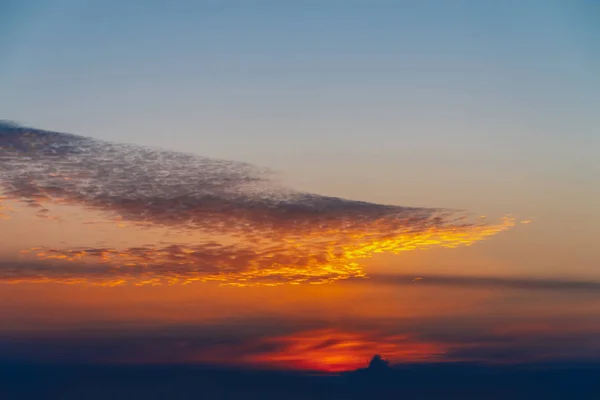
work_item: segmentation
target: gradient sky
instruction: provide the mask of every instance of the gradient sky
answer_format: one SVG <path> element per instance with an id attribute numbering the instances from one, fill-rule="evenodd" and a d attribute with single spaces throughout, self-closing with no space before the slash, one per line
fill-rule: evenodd
<path id="1" fill-rule="evenodd" d="M 246 161 L 275 168 L 294 187 L 326 194 L 393 204 L 465 208 L 477 213 L 501 215 L 511 213 L 537 221 L 519 242 L 537 257 L 528 261 L 537 272 L 561 273 L 559 264 L 571 261 L 570 271 L 587 275 L 598 254 L 591 249 L 600 225 L 599 203 L 600 141 L 598 116 L 600 84 L 600 41 L 598 5 L 590 1 L 401 1 L 299 2 L 185 1 L 174 4 L 158 1 L 3 1 L 0 110 L 5 118 L 34 126 L 118 141 L 152 145 L 214 157 Z M 544 256 L 551 244 L 556 254 Z"/>
<path id="2" fill-rule="evenodd" d="M 282 183 L 292 188 L 325 195 L 399 206 L 458 208 L 496 221 L 508 214 L 529 222 L 470 247 L 376 255 L 369 260 L 367 270 L 390 274 L 600 280 L 600 210 L 600 5 L 590 0 L 430 1 L 153 1 L 8 0 L 0 3 L 0 118 L 42 129 L 76 134 L 108 141 L 152 146 L 214 158 L 241 161 L 274 169 Z M 148 231 L 98 230 L 68 222 L 57 226 L 22 213 L 0 223 L 0 262 L 16 260 L 21 249 L 67 241 L 71 247 L 110 238 L 115 243 L 147 243 Z M 0 295 L 19 306 L 15 309 L 2 308 L 0 314 L 14 323 L 7 333 L 44 319 L 26 299 L 32 290 L 41 298 L 56 296 L 49 306 L 56 321 L 68 320 L 65 301 L 72 295 L 85 298 L 80 289 L 64 288 L 55 294 L 46 285 L 16 286 Z M 286 313 L 263 309 L 259 289 L 251 289 L 253 310 L 241 303 L 244 296 L 211 288 L 201 295 L 186 286 L 184 299 L 173 299 L 175 289 L 162 289 L 166 312 L 155 311 L 155 321 L 183 323 L 170 313 L 178 304 L 206 298 L 230 301 L 235 318 Z M 114 297 L 132 305 L 157 302 L 145 289 L 93 289 L 92 302 L 105 311 L 107 321 L 122 321 Z M 516 298 L 471 288 L 455 298 L 470 305 L 489 295 L 490 308 L 509 315 Z M 440 302 L 427 301 L 428 290 L 411 288 L 414 298 L 393 303 L 424 304 L 421 317 L 447 316 Z M 336 286 L 332 311 L 363 300 L 365 289 L 342 291 Z M 558 326 L 562 314 L 550 315 L 536 304 L 550 301 L 525 293 L 532 315 Z M 299 321 L 310 320 L 328 289 L 318 289 L 315 299 L 294 312 Z M 580 321 L 582 331 L 593 332 L 598 328 L 590 315 Z M 598 299 L 566 299 L 564 304 L 598 304 Z M 317 332 L 341 328 L 341 324 L 309 326 Z M 372 311 L 385 309 L 385 297 L 375 297 Z M 453 298 L 458 291 L 443 284 L 443 298 Z M 441 343 L 429 343 L 422 352 L 443 351 Z M 211 320 L 211 315 L 183 318 L 185 323 Z M 386 312 L 370 311 L 369 319 L 384 318 Z M 144 321 L 143 311 L 130 311 Z M 388 318 L 396 318 L 397 311 L 388 310 Z M 295 288 L 290 294 L 309 289 Z"/>

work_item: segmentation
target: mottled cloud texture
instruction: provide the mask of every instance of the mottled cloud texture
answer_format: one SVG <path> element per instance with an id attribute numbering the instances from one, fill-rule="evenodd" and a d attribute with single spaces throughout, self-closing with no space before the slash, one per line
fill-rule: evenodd
<path id="1" fill-rule="evenodd" d="M 396 253 L 435 246 L 452 247 L 471 244 L 515 225 L 511 218 L 493 226 L 482 220 L 471 222 L 449 210 L 392 206 L 343 199 L 296 191 L 283 187 L 276 182 L 271 171 L 243 163 L 211 159 L 194 155 L 132 145 L 111 143 L 84 137 L 23 127 L 8 123 L 0 123 L 0 216 L 6 219 L 10 202 L 29 207 L 45 219 L 54 205 L 70 205 L 98 211 L 105 220 L 136 226 L 141 229 L 164 228 L 206 238 L 190 243 L 162 244 L 158 242 L 135 248 L 102 247 L 64 248 L 40 248 L 25 250 L 24 254 L 53 263 L 52 268 L 29 262 L 18 264 L 10 274 L 0 272 L 0 279 L 9 282 L 55 282 L 115 285 L 129 282 L 137 284 L 184 283 L 213 280 L 229 284 L 323 283 L 345 278 L 366 276 L 360 261 L 380 252 Z"/>

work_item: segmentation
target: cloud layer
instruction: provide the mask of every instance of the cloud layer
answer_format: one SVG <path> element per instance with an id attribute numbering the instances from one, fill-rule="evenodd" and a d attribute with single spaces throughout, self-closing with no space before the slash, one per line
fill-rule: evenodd
<path id="1" fill-rule="evenodd" d="M 27 332 L 0 333 L 0 359 L 21 362 L 53 362 L 81 364 L 193 364 L 243 366 L 336 372 L 364 367 L 372 356 L 378 353 L 389 359 L 393 364 L 465 361 L 492 364 L 508 364 L 573 361 L 597 361 L 600 327 L 594 315 L 553 317 L 533 314 L 525 318 L 505 315 L 479 317 L 450 315 L 445 318 L 404 318 L 381 321 L 367 320 L 353 321 L 293 320 L 284 318 L 267 320 L 243 319 L 224 320 L 199 326 L 192 325 L 125 329 L 114 329 L 114 325 L 108 324 L 102 328 L 65 331 Z"/>
<path id="2" fill-rule="evenodd" d="M 110 143 L 80 136 L 27 128 L 3 122 L 0 126 L 0 187 L 5 200 L 19 203 L 44 216 L 57 204 L 73 205 L 100 212 L 105 220 L 117 221 L 142 228 L 161 228 L 204 235 L 194 243 L 152 244 L 135 248 L 99 247 L 67 248 L 35 248 L 28 253 L 41 260 L 54 262 L 54 268 L 24 270 L 20 281 L 88 282 L 101 284 L 183 282 L 216 280 L 231 284 L 322 283 L 344 278 L 365 276 L 359 261 L 381 252 L 393 253 L 436 246 L 453 247 L 471 244 L 515 225 L 511 218 L 493 226 L 482 220 L 467 222 L 465 217 L 448 210 L 383 205 L 295 191 L 277 184 L 271 171 L 243 163 L 219 160 L 140 146 Z M 77 268 L 67 265 L 77 262 Z M 7 216 L 3 208 L 0 215 Z"/>
<path id="3" fill-rule="evenodd" d="M 561 279 L 535 278 L 496 277 L 492 276 L 468 276 L 460 275 L 456 276 L 444 275 L 422 275 L 417 277 L 405 275 L 383 275 L 379 274 L 370 276 L 370 282 L 388 285 L 407 285 L 436 286 L 468 288 L 506 289 L 521 290 L 537 290 L 600 293 L 600 282 L 596 281 L 573 280 Z"/>

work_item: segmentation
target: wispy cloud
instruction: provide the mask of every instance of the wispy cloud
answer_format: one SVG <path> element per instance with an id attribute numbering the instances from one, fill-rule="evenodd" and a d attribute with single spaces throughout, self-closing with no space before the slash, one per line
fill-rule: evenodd
<path id="1" fill-rule="evenodd" d="M 37 210 L 41 218 L 55 204 L 76 205 L 103 213 L 108 220 L 140 227 L 159 227 L 205 235 L 206 239 L 190 244 L 179 243 L 169 246 L 153 244 L 138 248 L 46 248 L 30 253 L 39 259 L 110 265 L 104 273 L 111 284 L 130 283 L 190 282 L 196 280 L 219 280 L 233 284 L 264 283 L 319 283 L 365 275 L 359 261 L 381 252 L 394 253 L 437 246 L 450 247 L 469 245 L 513 226 L 515 221 L 507 218 L 495 226 L 482 219 L 469 222 L 465 217 L 450 210 L 383 205 L 295 191 L 278 184 L 269 170 L 242 163 L 214 159 L 139 146 L 111 143 L 74 135 L 21 127 L 6 123 L 0 125 L 0 185 L 6 198 Z M 76 276 L 67 275 L 70 281 L 98 282 L 99 274 L 79 268 Z M 63 277 L 69 268 L 57 264 L 56 274 Z M 44 279 L 63 281 L 46 271 Z M 144 267 L 143 271 L 131 273 L 131 267 Z"/>
<path id="2" fill-rule="evenodd" d="M 537 290 L 576 291 L 600 293 L 600 282 L 596 281 L 574 280 L 555 278 L 488 277 L 484 276 L 462 276 L 440 275 L 421 275 L 416 277 L 413 275 L 372 275 L 368 282 L 389 285 L 409 285 L 432 286 L 453 286 L 467 288 L 495 288 L 504 289 Z"/>

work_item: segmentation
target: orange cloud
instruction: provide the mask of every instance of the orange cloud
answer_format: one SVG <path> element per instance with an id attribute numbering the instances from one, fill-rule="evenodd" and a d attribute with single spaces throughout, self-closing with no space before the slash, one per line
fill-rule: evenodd
<path id="1" fill-rule="evenodd" d="M 113 248 L 94 248 L 60 249 L 38 248 L 23 251 L 22 255 L 45 261 L 57 261 L 53 267 L 36 271 L 35 267 L 21 270 L 21 276 L 12 276 L 4 282 L 35 282 L 86 283 L 111 286 L 129 283 L 137 285 L 180 284 L 215 281 L 225 284 L 242 286 L 258 284 L 268 285 L 312 283 L 319 284 L 345 279 L 367 276 L 362 261 L 382 252 L 399 253 L 405 251 L 435 247 L 467 246 L 514 225 L 514 221 L 507 219 L 502 224 L 494 226 L 430 226 L 420 230 L 410 227 L 394 236 L 388 236 L 382 239 L 377 231 L 370 233 L 345 235 L 335 232 L 320 238 L 312 237 L 263 241 L 239 241 L 228 246 L 214 241 L 195 245 L 148 246 L 119 249 Z M 70 267 L 64 263 L 77 264 Z"/>

